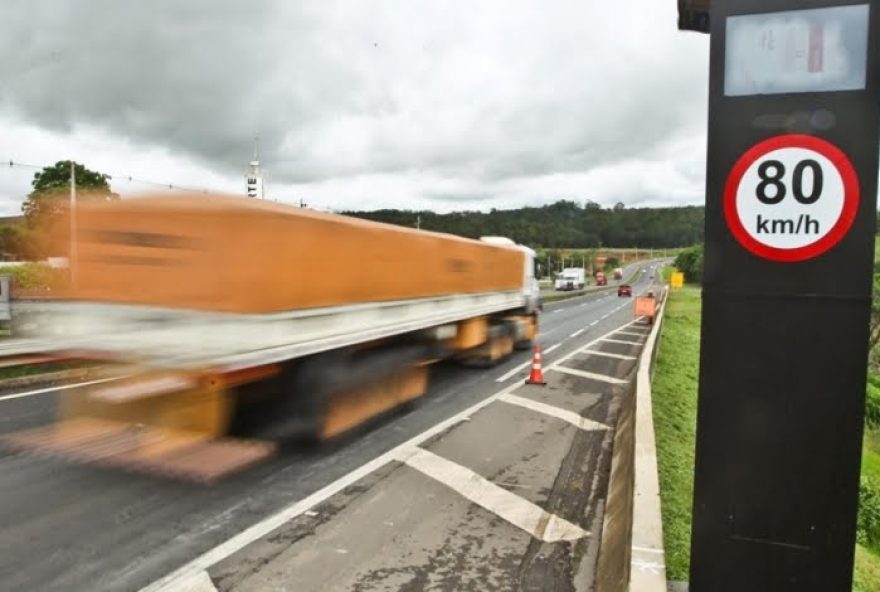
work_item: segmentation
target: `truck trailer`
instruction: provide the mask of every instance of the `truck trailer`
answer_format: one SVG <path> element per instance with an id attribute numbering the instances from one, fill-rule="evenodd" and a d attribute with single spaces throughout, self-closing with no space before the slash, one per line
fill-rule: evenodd
<path id="1" fill-rule="evenodd" d="M 432 363 L 449 358 L 478 366 L 494 364 L 517 348 L 530 348 L 537 334 L 540 299 L 534 272 L 535 252 L 504 237 L 467 239 L 255 200 L 203 195 L 180 195 L 83 204 L 78 209 L 70 288 L 43 299 L 14 303 L 13 329 L 18 338 L 0 346 L 0 356 L 40 353 L 60 359 L 98 359 L 108 367 L 106 381 L 66 393 L 60 398 L 58 423 L 1 438 L 6 447 L 208 481 L 267 457 L 284 441 L 332 438 L 375 416 L 424 395 Z"/>

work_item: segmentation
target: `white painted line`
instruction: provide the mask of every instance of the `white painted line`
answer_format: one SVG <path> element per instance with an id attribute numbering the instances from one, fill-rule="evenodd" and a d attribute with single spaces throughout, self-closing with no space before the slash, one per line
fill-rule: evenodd
<path id="1" fill-rule="evenodd" d="M 645 337 L 646 335 L 645 333 L 635 332 L 622 331 L 618 331 L 615 335 L 625 335 L 641 337 Z"/>
<path id="2" fill-rule="evenodd" d="M 622 340 L 619 340 L 611 338 L 606 338 L 601 341 L 603 341 L 611 343 L 613 343 L 623 344 L 636 346 L 641 345 L 639 342 L 635 342 Z"/>
<path id="3" fill-rule="evenodd" d="M 570 334 L 570 337 L 574 338 L 581 334 L 586 330 L 582 328 Z"/>
<path id="4" fill-rule="evenodd" d="M 638 357 L 612 353 L 610 352 L 605 352 L 594 350 L 584 350 L 583 353 L 591 355 L 601 356 L 619 359 L 626 360 L 634 360 L 638 359 Z"/>
<path id="5" fill-rule="evenodd" d="M 607 382 L 613 384 L 626 384 L 630 381 L 606 375 L 583 371 L 562 366 L 555 365 L 547 369 L 585 378 Z"/>
<path id="6" fill-rule="evenodd" d="M 207 571 L 200 571 L 178 584 L 176 588 L 176 592 L 218 592 L 218 590 L 211 579 Z"/>
<path id="7" fill-rule="evenodd" d="M 570 541 L 579 539 L 589 535 L 587 531 L 555 515 L 551 514 L 529 501 L 495 484 L 467 468 L 419 447 L 412 447 L 398 452 L 396 459 L 449 487 L 464 497 L 530 534 L 534 537 L 546 542 Z"/>
<path id="8" fill-rule="evenodd" d="M 559 313 L 566 309 L 559 309 L 553 310 L 552 313 Z"/>
<path id="9" fill-rule="evenodd" d="M 495 380 L 499 383 L 504 382 L 516 374 L 520 373 L 527 368 L 530 367 L 533 362 L 534 361 L 530 360 L 517 366 Z"/>
<path id="10" fill-rule="evenodd" d="M 522 407 L 533 411 L 557 418 L 567 422 L 582 430 L 587 431 L 605 430 L 610 429 L 607 425 L 585 418 L 576 413 L 554 406 L 546 404 L 530 399 L 511 394 L 507 394 L 500 397 L 499 400 L 504 402 Z"/>
<path id="11" fill-rule="evenodd" d="M 532 359 L 517 366 L 495 380 L 498 383 L 504 382 L 530 366 L 533 362 Z M 545 355 L 550 353 L 559 348 L 563 344 L 559 343 L 548 348 L 542 352 Z"/>
<path id="12" fill-rule="evenodd" d="M 178 584 L 199 572 L 206 570 L 257 540 L 263 537 L 321 503 L 396 458 L 398 451 L 418 445 L 464 421 L 468 421 L 474 414 L 522 385 L 517 382 L 509 385 L 498 392 L 437 424 L 407 441 L 371 460 L 310 495 L 287 506 L 276 513 L 255 524 L 160 579 L 141 589 L 141 592 L 179 592 Z M 563 362 L 598 343 L 605 337 L 619 330 L 622 326 L 614 329 L 588 343 L 581 349 L 570 352 L 561 358 L 557 363 Z"/>
<path id="13" fill-rule="evenodd" d="M 600 321 L 594 321 L 589 324 L 589 327 L 592 327 L 596 325 Z"/>
<path id="14" fill-rule="evenodd" d="M 86 386 L 118 380 L 124 377 L 110 377 L 112 378 L 107 378 L 77 383 L 61 385 L 25 392 L 0 396 L 0 401 L 10 400 L 43 394 Z"/>

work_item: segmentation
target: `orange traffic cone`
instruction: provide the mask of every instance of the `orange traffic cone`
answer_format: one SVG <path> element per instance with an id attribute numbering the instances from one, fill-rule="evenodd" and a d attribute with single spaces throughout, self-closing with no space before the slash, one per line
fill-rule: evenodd
<path id="1" fill-rule="evenodd" d="M 543 378 L 542 365 L 542 360 L 541 347 L 537 344 L 535 347 L 532 367 L 529 378 L 524 382 L 528 384 L 547 385 Z"/>

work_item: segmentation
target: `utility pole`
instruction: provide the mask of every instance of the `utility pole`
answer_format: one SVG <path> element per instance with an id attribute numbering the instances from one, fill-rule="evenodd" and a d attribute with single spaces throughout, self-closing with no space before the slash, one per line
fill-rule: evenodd
<path id="1" fill-rule="evenodd" d="M 420 230 L 421 218 L 420 214 L 418 214 L 417 217 L 416 226 L 417 230 Z"/>
<path id="2" fill-rule="evenodd" d="M 77 257 L 76 246 L 76 234 L 77 230 L 76 219 L 76 188 L 75 163 L 71 159 L 70 166 L 70 202 L 69 206 L 70 212 L 69 216 L 70 220 L 70 238 L 68 264 L 70 270 L 71 286 L 76 288 L 76 261 Z"/>

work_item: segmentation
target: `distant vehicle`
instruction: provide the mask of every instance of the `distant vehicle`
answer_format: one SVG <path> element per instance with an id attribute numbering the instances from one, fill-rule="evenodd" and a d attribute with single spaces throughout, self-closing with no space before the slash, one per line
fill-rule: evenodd
<path id="1" fill-rule="evenodd" d="M 613 276 L 615 280 L 621 280 L 623 277 L 623 269 L 621 268 L 615 268 L 613 272 Z"/>
<path id="2" fill-rule="evenodd" d="M 599 286 L 603 286 L 607 285 L 607 278 L 604 272 L 597 272 L 595 278 L 596 276 L 596 285 Z"/>
<path id="3" fill-rule="evenodd" d="M 583 268 L 565 268 L 555 277 L 554 289 L 558 291 L 566 291 L 578 289 L 582 289 L 585 285 L 585 274 Z"/>
<path id="4" fill-rule="evenodd" d="M 622 284 L 618 286 L 618 292 L 617 290 L 618 297 L 632 297 L 632 289 L 630 285 L 626 284 Z"/>

